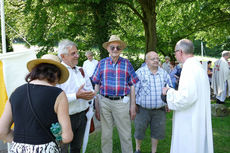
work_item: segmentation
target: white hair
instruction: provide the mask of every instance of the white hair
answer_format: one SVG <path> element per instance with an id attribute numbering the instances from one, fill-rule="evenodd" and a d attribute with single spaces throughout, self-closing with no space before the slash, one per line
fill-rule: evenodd
<path id="1" fill-rule="evenodd" d="M 165 56 L 165 59 L 169 59 L 170 61 L 170 57 L 169 56 Z"/>
<path id="2" fill-rule="evenodd" d="M 61 54 L 68 54 L 68 50 L 69 52 L 68 47 L 76 46 L 77 48 L 77 45 L 73 42 L 67 39 L 63 39 L 65 40 L 61 40 L 58 45 L 58 56 L 61 60 L 62 59 Z"/>
<path id="3" fill-rule="evenodd" d="M 92 51 L 87 51 L 85 54 L 85 56 L 89 56 L 87 55 L 92 56 L 94 55 Z"/>
<path id="4" fill-rule="evenodd" d="M 222 52 L 222 57 L 227 56 L 228 56 L 230 52 L 225 50 Z"/>
<path id="5" fill-rule="evenodd" d="M 178 41 L 176 45 L 176 50 L 177 50 L 181 49 L 184 53 L 189 54 L 193 54 L 194 50 L 194 46 L 191 40 L 185 39 L 181 39 L 183 40 Z"/>

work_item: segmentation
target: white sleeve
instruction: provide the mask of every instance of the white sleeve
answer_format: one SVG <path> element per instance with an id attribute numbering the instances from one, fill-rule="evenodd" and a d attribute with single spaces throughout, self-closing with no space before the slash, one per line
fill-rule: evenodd
<path id="1" fill-rule="evenodd" d="M 72 93 L 70 94 L 66 94 L 68 100 L 68 104 L 69 103 L 73 102 L 77 100 L 76 95 L 76 93 Z"/>
<path id="2" fill-rule="evenodd" d="M 86 70 L 86 61 L 84 61 L 82 69 L 83 68 L 85 72 Z"/>
<path id="3" fill-rule="evenodd" d="M 181 110 L 185 109 L 189 107 L 194 103 L 196 102 L 198 98 L 197 91 L 196 79 L 194 75 L 193 73 L 192 75 L 192 71 L 188 72 L 187 70 L 188 73 L 185 72 L 183 76 L 181 76 L 179 87 L 177 92 L 175 89 L 170 88 L 167 93 L 167 101 L 169 109 L 174 110 Z"/>
<path id="4" fill-rule="evenodd" d="M 68 103 L 71 103 L 77 100 L 76 95 L 76 93 L 66 93 L 65 89 L 64 91 L 63 89 L 63 85 L 61 84 L 57 84 L 56 87 L 61 88 L 65 93 L 67 97 L 68 101 Z"/>

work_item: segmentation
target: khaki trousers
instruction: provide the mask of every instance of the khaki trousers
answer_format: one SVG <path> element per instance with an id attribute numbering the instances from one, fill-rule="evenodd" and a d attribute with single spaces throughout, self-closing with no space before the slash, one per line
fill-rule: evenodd
<path id="1" fill-rule="evenodd" d="M 132 143 L 131 132 L 131 121 L 129 112 L 130 106 L 130 102 L 125 103 L 124 104 L 123 99 L 119 100 L 111 100 L 102 96 L 101 95 L 99 99 L 100 109 L 101 126 L 102 132 L 101 141 L 102 153 L 112 153 L 113 148 L 112 144 L 113 140 L 112 141 L 113 128 L 114 124 L 116 126 L 119 134 L 122 153 L 133 153 Z"/>

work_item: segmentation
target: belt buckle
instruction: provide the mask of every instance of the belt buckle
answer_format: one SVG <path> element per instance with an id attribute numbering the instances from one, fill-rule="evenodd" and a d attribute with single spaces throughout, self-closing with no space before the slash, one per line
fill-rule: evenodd
<path id="1" fill-rule="evenodd" d="M 122 96 L 106 96 L 108 99 L 113 100 L 118 100 L 122 99 Z"/>
<path id="2" fill-rule="evenodd" d="M 109 96 L 109 99 L 114 100 L 120 100 L 122 98 L 119 96 Z"/>

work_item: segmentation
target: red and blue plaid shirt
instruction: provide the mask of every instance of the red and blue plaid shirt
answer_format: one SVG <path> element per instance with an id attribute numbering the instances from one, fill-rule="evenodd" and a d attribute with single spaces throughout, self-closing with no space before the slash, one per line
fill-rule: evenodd
<path id="1" fill-rule="evenodd" d="M 106 58 L 102 59 L 98 64 L 96 68 L 92 77 L 92 81 L 96 84 L 100 84 L 100 94 L 106 96 L 121 96 L 128 95 L 130 92 L 130 86 L 136 84 L 139 80 L 136 74 L 134 69 L 129 61 L 129 60 L 119 57 L 118 61 L 114 64 L 110 56 Z"/>

